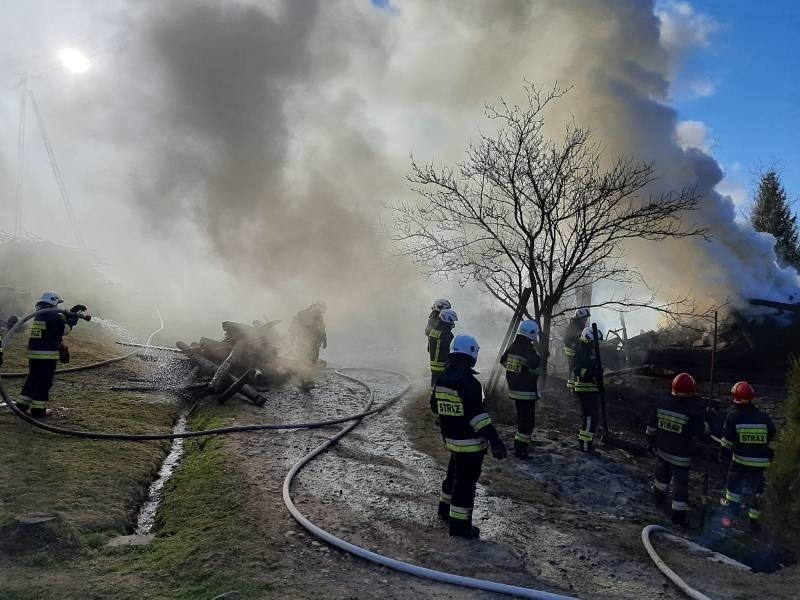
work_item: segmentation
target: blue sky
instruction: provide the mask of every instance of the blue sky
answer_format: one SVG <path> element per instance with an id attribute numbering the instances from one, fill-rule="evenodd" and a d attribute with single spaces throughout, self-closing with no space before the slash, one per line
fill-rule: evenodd
<path id="1" fill-rule="evenodd" d="M 675 87 L 675 105 L 682 120 L 701 121 L 709 128 L 708 141 L 712 152 L 725 168 L 727 181 L 722 191 L 749 194 L 753 178 L 752 172 L 776 162 L 790 199 L 800 200 L 800 67 L 798 61 L 798 34 L 800 30 L 800 4 L 794 0 L 771 0 L 764 2 L 745 0 L 692 0 L 691 5 L 698 14 L 707 19 L 708 39 L 689 53 Z M 800 210 L 800 202 L 794 209 Z"/>

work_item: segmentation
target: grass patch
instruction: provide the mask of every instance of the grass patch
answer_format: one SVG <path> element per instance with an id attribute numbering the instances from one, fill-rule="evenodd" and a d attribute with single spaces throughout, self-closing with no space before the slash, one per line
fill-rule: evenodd
<path id="1" fill-rule="evenodd" d="M 4 482 L 0 489 L 0 521 L 31 512 L 54 512 L 60 514 L 65 522 L 85 532 L 92 531 L 124 533 L 134 525 L 137 510 L 145 497 L 150 483 L 168 449 L 168 442 L 116 442 L 88 440 L 51 434 L 36 429 L 6 412 L 0 418 L 0 478 Z M 143 404 L 130 394 L 111 394 L 94 390 L 74 392 L 57 403 L 69 409 L 68 418 L 53 423 L 73 429 L 126 432 L 169 431 L 175 416 L 175 407 L 167 404 Z"/>
<path id="2" fill-rule="evenodd" d="M 255 513 L 249 510 L 243 476 L 227 452 L 224 437 L 186 439 L 184 459 L 166 486 L 164 499 L 157 516 L 157 538 L 147 547 L 108 549 L 99 547 L 104 538 L 101 533 L 85 534 L 80 555 L 61 561 L 34 561 L 0 563 L 6 577 L 0 584 L 0 597 L 22 600 L 103 597 L 136 600 L 172 598 L 205 600 L 229 591 L 237 590 L 236 598 L 263 598 L 270 588 L 265 567 L 269 562 L 268 547 L 259 531 L 259 520 Z M 235 408 L 215 405 L 189 421 L 189 427 L 194 430 L 225 426 L 232 421 Z"/>

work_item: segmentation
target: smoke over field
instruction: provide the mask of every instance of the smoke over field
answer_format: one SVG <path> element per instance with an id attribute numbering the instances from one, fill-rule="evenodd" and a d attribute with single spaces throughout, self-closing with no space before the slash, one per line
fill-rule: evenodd
<path id="1" fill-rule="evenodd" d="M 771 239 L 736 224 L 732 203 L 713 191 L 723 174 L 714 160 L 698 149 L 681 149 L 676 138 L 677 115 L 668 105 L 670 85 L 684 55 L 703 41 L 714 27 L 700 16 L 633 0 L 509 2 L 396 0 L 382 7 L 369 2 L 213 1 L 151 3 L 74 3 L 89 19 L 68 23 L 77 38 L 103 41 L 107 49 L 95 58 L 95 70 L 82 81 L 65 82 L 44 76 L 37 86 L 73 184 L 76 208 L 91 243 L 112 260 L 121 281 L 161 304 L 197 308 L 216 319 L 246 313 L 288 316 L 294 307 L 325 297 L 331 305 L 331 319 L 388 332 L 419 346 L 418 331 L 407 332 L 409 319 L 421 320 L 429 297 L 442 295 L 441 287 L 420 281 L 408 265 L 392 258 L 379 222 L 385 206 L 409 193 L 404 182 L 410 150 L 420 159 L 456 160 L 476 131 L 484 102 L 502 96 L 518 99 L 524 77 L 539 85 L 574 85 L 550 122 L 571 118 L 592 128 L 610 155 L 624 154 L 655 162 L 661 191 L 695 184 L 705 197 L 696 221 L 709 228 L 712 241 L 686 240 L 630 248 L 630 258 L 651 282 L 661 282 L 664 295 L 694 293 L 718 302 L 756 295 L 784 300 L 795 291 L 797 277 L 775 266 Z M 32 23 L 32 39 L 44 48 L 55 43 L 52 24 L 69 7 L 53 2 L 47 10 L 21 5 L 13 15 Z M 3 146 L 3 190 L 10 190 L 14 148 Z M 16 107 L 11 100 L 3 104 L 3 125 L 13 123 Z M 16 49 L 3 58 L 23 62 L 30 52 Z"/>

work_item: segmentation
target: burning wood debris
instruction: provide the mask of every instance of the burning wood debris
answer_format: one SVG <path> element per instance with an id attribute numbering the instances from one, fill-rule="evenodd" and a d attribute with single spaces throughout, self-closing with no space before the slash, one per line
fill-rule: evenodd
<path id="1" fill-rule="evenodd" d="M 186 391 L 210 393 L 220 404 L 236 395 L 253 404 L 263 406 L 267 399 L 264 392 L 274 387 L 280 386 L 293 379 L 298 380 L 305 387 L 309 386 L 316 368 L 325 365 L 324 361 L 318 361 L 314 364 L 280 353 L 285 343 L 275 328 L 280 321 L 255 321 L 251 325 L 229 321 L 222 322 L 223 339 L 219 340 L 202 337 L 199 341 L 188 344 L 178 341 L 175 346 L 194 364 L 189 378 L 182 386 Z"/>

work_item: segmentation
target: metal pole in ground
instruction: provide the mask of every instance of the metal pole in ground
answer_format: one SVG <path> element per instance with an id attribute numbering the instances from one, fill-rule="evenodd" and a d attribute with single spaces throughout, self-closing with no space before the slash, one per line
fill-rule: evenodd
<path id="1" fill-rule="evenodd" d="M 718 336 L 718 311 L 715 311 L 711 354 L 709 381 L 709 407 L 713 406 L 714 394 L 715 359 Z M 708 461 L 704 460 L 702 495 L 701 528 L 705 526 L 708 513 L 709 497 L 709 468 Z"/>

